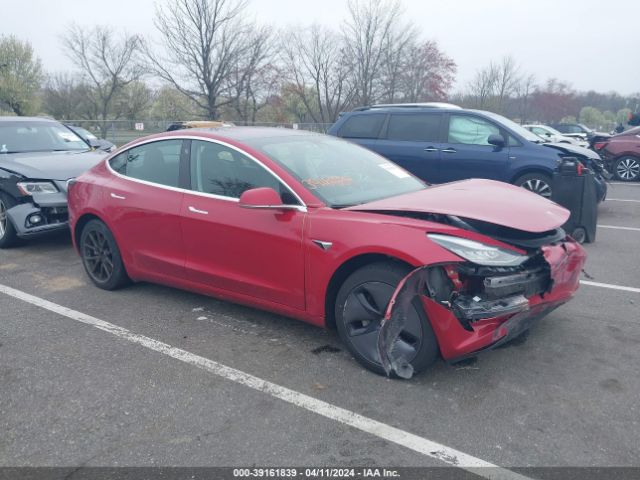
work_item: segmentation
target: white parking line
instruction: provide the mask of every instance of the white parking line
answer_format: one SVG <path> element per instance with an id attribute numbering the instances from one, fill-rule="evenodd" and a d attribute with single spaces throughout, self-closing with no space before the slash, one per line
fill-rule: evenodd
<path id="1" fill-rule="evenodd" d="M 7 286 L 0 284 L 0 292 L 28 303 L 101 330 L 123 339 L 189 364 L 226 379 L 264 393 L 314 413 L 404 447 L 491 480 L 530 480 L 526 477 L 460 451 L 348 410 L 222 364 L 148 337 L 134 333 L 124 328 Z"/>
<path id="2" fill-rule="evenodd" d="M 618 182 L 610 182 L 608 183 L 612 185 L 631 186 L 640 186 L 640 183 L 636 183 Z"/>
<path id="3" fill-rule="evenodd" d="M 579 282 L 583 285 L 605 288 L 631 292 L 640 293 L 640 288 L 630 287 L 604 283 L 596 282 L 582 280 Z"/>
<path id="4" fill-rule="evenodd" d="M 623 199 L 611 198 L 607 198 L 606 201 L 610 201 L 627 202 L 636 203 L 640 203 L 640 200 L 630 199 Z"/>
<path id="5" fill-rule="evenodd" d="M 632 231 L 640 231 L 640 228 L 634 227 L 613 226 L 609 225 L 604 225 L 598 224 L 597 227 L 599 228 L 610 229 L 614 229 Z"/>

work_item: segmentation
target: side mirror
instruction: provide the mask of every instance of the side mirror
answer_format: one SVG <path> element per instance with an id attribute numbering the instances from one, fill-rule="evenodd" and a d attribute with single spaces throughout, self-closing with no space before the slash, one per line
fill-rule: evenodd
<path id="1" fill-rule="evenodd" d="M 99 140 L 89 139 L 89 143 L 92 148 L 97 149 L 101 146 L 99 145 L 101 145 Z"/>
<path id="2" fill-rule="evenodd" d="M 289 210 L 299 210 L 303 208 L 298 205 L 287 205 L 283 204 L 281 197 L 274 189 L 267 187 L 261 187 L 245 191 L 240 197 L 239 201 L 239 205 L 241 208 L 254 209 Z"/>
<path id="3" fill-rule="evenodd" d="M 278 193 L 272 188 L 263 187 L 261 188 L 256 188 L 247 190 L 240 196 L 239 203 L 242 208 L 277 208 L 283 205 L 282 201 Z"/>
<path id="4" fill-rule="evenodd" d="M 505 140 L 501 135 L 497 134 L 492 134 L 488 136 L 487 142 L 491 145 L 493 145 L 499 148 L 501 148 L 505 146 Z"/>

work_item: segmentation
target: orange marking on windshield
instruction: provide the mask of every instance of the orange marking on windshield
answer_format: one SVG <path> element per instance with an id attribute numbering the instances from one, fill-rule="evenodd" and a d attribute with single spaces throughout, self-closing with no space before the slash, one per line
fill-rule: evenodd
<path id="1" fill-rule="evenodd" d="M 349 186 L 353 183 L 353 179 L 351 177 L 337 176 L 331 176 L 329 177 L 315 178 L 311 178 L 303 180 L 303 183 L 307 185 L 311 189 L 316 189 L 321 187 L 334 186 Z"/>

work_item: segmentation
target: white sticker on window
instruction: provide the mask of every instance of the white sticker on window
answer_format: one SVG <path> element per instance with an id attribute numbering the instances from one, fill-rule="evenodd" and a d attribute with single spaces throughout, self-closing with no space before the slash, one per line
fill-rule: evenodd
<path id="1" fill-rule="evenodd" d="M 396 165 L 392 164 L 384 163 L 386 164 L 379 164 L 378 166 L 384 169 L 395 176 L 399 178 L 406 178 L 410 177 L 410 174 L 409 174 L 405 171 Z"/>
<path id="2" fill-rule="evenodd" d="M 74 134 L 70 132 L 58 131 L 58 134 L 64 141 L 69 142 L 74 142 L 79 141 L 79 138 Z"/>

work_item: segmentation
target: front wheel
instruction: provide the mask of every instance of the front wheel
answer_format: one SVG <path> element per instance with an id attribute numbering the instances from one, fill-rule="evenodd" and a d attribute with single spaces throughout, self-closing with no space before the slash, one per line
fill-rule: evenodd
<path id="1" fill-rule="evenodd" d="M 102 289 L 113 290 L 121 287 L 128 283 L 129 281 L 119 250 L 114 237 L 106 225 L 99 220 L 91 220 L 83 228 L 80 238 L 80 252 L 84 267 L 89 277 L 95 285 Z"/>
<path id="2" fill-rule="evenodd" d="M 630 181 L 637 181 L 640 177 L 640 159 L 632 156 L 626 156 L 620 158 L 614 162 L 613 168 L 616 179 L 627 182 Z"/>
<path id="3" fill-rule="evenodd" d="M 350 275 L 342 285 L 336 297 L 335 316 L 338 333 L 345 345 L 359 363 L 368 369 L 385 376 L 377 346 L 380 324 L 390 299 L 400 281 L 410 272 L 409 268 L 394 262 L 379 262 L 364 266 Z M 410 309 L 403 328 L 394 347 L 394 353 L 402 355 L 412 366 L 415 373 L 423 371 L 433 364 L 437 358 L 439 349 L 435 335 L 419 299 L 415 298 Z"/>
<path id="4" fill-rule="evenodd" d="M 17 244 L 19 240 L 15 228 L 12 223 L 7 214 L 8 209 L 15 205 L 15 202 L 9 197 L 0 193 L 0 248 L 8 248 Z"/>
<path id="5" fill-rule="evenodd" d="M 515 185 L 526 189 L 532 192 L 540 195 L 546 198 L 551 198 L 552 195 L 551 178 L 547 175 L 540 173 L 530 173 L 520 177 L 515 181 Z"/>

